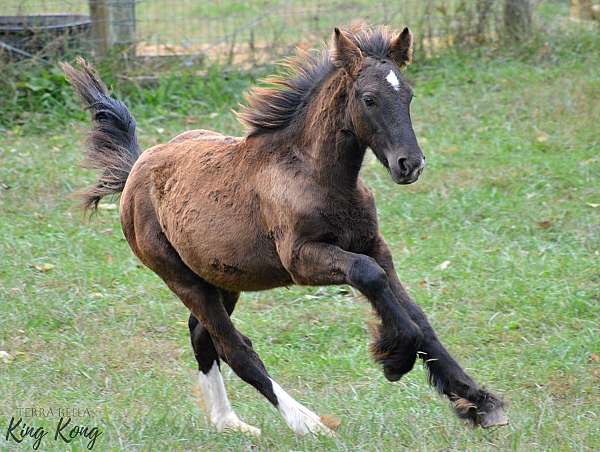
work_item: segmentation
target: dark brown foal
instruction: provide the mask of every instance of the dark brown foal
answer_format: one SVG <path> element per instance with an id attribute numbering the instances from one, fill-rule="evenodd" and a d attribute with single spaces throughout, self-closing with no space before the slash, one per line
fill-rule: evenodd
<path id="1" fill-rule="evenodd" d="M 409 109 L 413 93 L 400 72 L 412 59 L 412 34 L 406 29 L 396 36 L 381 28 L 358 28 L 345 31 L 335 30 L 331 51 L 323 51 L 319 56 L 301 55 L 286 77 L 271 80 L 275 87 L 252 92 L 240 118 L 250 129 L 243 139 L 203 130 L 190 131 L 141 153 L 136 143 L 135 122 L 124 105 L 109 96 L 102 83 L 82 60 L 80 72 L 65 64 L 65 73 L 92 114 L 93 130 L 88 142 L 87 163 L 103 173 L 84 196 L 86 207 L 96 207 L 102 196 L 122 192 L 120 205 L 122 228 L 133 251 L 145 265 L 158 274 L 190 310 L 189 329 L 199 369 L 199 382 L 209 418 L 218 430 L 231 429 L 257 434 L 259 430 L 241 421 L 230 406 L 220 372 L 220 360 L 225 361 L 240 378 L 252 385 L 278 409 L 294 432 L 332 434 L 317 415 L 296 401 L 271 378 L 248 338 L 238 331 L 230 318 L 241 291 L 262 290 L 294 284 L 311 285 L 349 284 L 366 296 L 381 321 L 371 350 L 389 380 L 395 381 L 411 370 L 418 355 L 425 361 L 432 385 L 451 400 L 459 416 L 484 427 L 507 423 L 500 400 L 478 386 L 459 366 L 441 344 L 421 309 L 408 297 L 396 274 L 388 247 L 380 236 L 374 198 L 359 176 L 366 149 L 370 148 L 399 185 L 416 182 L 425 167 L 425 159 L 414 134 Z"/>

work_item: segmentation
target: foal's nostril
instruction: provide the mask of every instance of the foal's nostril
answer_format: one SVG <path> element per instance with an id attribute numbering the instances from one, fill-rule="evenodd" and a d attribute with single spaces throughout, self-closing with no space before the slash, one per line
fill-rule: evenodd
<path id="1" fill-rule="evenodd" d="M 398 166 L 402 174 L 404 175 L 408 174 L 409 170 L 408 165 L 408 159 L 406 158 L 399 158 L 398 161 Z"/>

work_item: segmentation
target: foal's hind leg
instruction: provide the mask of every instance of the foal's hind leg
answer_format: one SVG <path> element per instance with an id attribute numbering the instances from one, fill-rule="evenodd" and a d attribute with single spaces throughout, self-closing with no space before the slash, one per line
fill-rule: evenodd
<path id="1" fill-rule="evenodd" d="M 228 401 L 219 366 L 219 358 L 209 333 L 197 319 L 201 317 L 197 305 L 220 306 L 226 314 L 231 313 L 239 295 L 219 290 L 207 283 L 188 268 L 165 237 L 153 212 L 153 208 L 148 198 L 142 196 L 136 199 L 131 197 L 124 202 L 125 207 L 121 213 L 121 220 L 125 236 L 133 251 L 143 263 L 161 277 L 174 292 L 181 298 L 192 313 L 189 320 L 189 325 L 192 343 L 199 368 L 199 377 L 200 387 L 209 417 L 218 430 L 231 429 L 259 435 L 261 431 L 240 421 L 233 411 Z"/>
<path id="2" fill-rule="evenodd" d="M 205 409 L 210 420 L 218 431 L 235 430 L 259 436 L 260 430 L 241 421 L 232 409 L 228 399 L 220 369 L 219 358 L 209 333 L 194 316 L 190 313 L 189 325 L 191 340 L 195 355 L 199 368 L 199 385 Z M 222 301 L 229 315 L 232 311 L 240 294 L 222 291 Z"/>
<path id="3" fill-rule="evenodd" d="M 208 374 L 218 369 L 218 356 L 225 360 L 238 376 L 255 387 L 260 392 L 278 409 L 294 432 L 301 435 L 308 433 L 323 434 L 329 435 L 333 434 L 320 420 L 318 416 L 293 399 L 274 381 L 270 378 L 261 360 L 252 348 L 251 341 L 236 330 L 231 322 L 229 315 L 234 306 L 230 309 L 225 295 L 222 305 L 214 304 L 204 304 L 199 307 L 201 318 L 206 319 L 206 330 L 199 323 L 192 314 L 190 318 L 190 326 L 194 325 L 193 339 L 195 351 L 197 349 L 196 340 L 197 329 L 200 325 L 200 331 L 210 342 L 213 362 L 212 367 Z M 209 366 L 206 353 L 199 360 L 199 365 L 205 368 Z M 184 302 L 185 291 L 182 291 L 180 296 Z M 204 347 L 209 342 L 203 342 Z M 175 292 L 180 293 L 172 287 Z"/>
<path id="4" fill-rule="evenodd" d="M 253 349 L 250 340 L 237 331 L 231 321 L 222 296 L 222 291 L 204 280 L 187 267 L 164 236 L 155 217 L 149 215 L 132 218 L 130 209 L 122 213 L 122 222 L 125 235 L 132 249 L 142 262 L 161 277 L 172 291 L 181 299 L 204 329 L 198 330 L 200 348 L 206 351 L 207 360 L 212 356 L 212 362 L 203 364 L 208 371 L 207 375 L 220 391 L 222 387 L 220 377 L 210 373 L 212 368 L 215 373 L 218 366 L 217 356 L 226 361 L 236 374 L 263 394 L 280 412 L 292 430 L 301 435 L 308 433 L 333 435 L 333 432 L 322 423 L 317 415 L 296 401 L 270 378 L 261 360 Z M 195 335 L 197 325 L 193 325 Z M 146 206 L 145 212 L 151 209 Z M 208 345 L 210 337 L 212 345 Z"/>

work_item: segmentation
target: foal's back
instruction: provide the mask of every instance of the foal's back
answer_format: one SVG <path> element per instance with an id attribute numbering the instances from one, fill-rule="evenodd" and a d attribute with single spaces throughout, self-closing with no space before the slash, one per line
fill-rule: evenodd
<path id="1" fill-rule="evenodd" d="M 123 193 L 121 204 L 123 226 L 125 230 L 133 228 L 137 217 L 155 217 L 162 233 L 188 267 L 210 283 L 231 290 L 260 290 L 289 284 L 289 276 L 282 266 L 273 243 L 261 218 L 255 179 L 261 170 L 255 155 L 256 150 L 250 150 L 245 139 L 223 135 L 217 132 L 202 130 L 193 130 L 182 133 L 165 144 L 156 146 L 144 152 L 132 170 Z"/>

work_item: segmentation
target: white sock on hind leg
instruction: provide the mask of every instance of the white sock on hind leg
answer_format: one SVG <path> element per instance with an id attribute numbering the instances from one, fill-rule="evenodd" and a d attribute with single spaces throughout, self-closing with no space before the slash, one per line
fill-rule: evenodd
<path id="1" fill-rule="evenodd" d="M 199 373 L 199 386 L 207 413 L 212 424 L 221 432 L 225 430 L 234 430 L 243 432 L 258 436 L 260 435 L 260 430 L 241 421 L 232 409 L 226 391 L 222 376 L 216 360 L 207 374 L 204 374 L 201 370 Z"/>
<path id="2" fill-rule="evenodd" d="M 298 435 L 304 435 L 308 433 L 317 434 L 323 434 L 329 436 L 334 436 L 334 432 L 322 423 L 319 416 L 295 400 L 284 390 L 276 382 L 271 379 L 273 389 L 278 401 L 278 409 L 291 429 Z"/>

